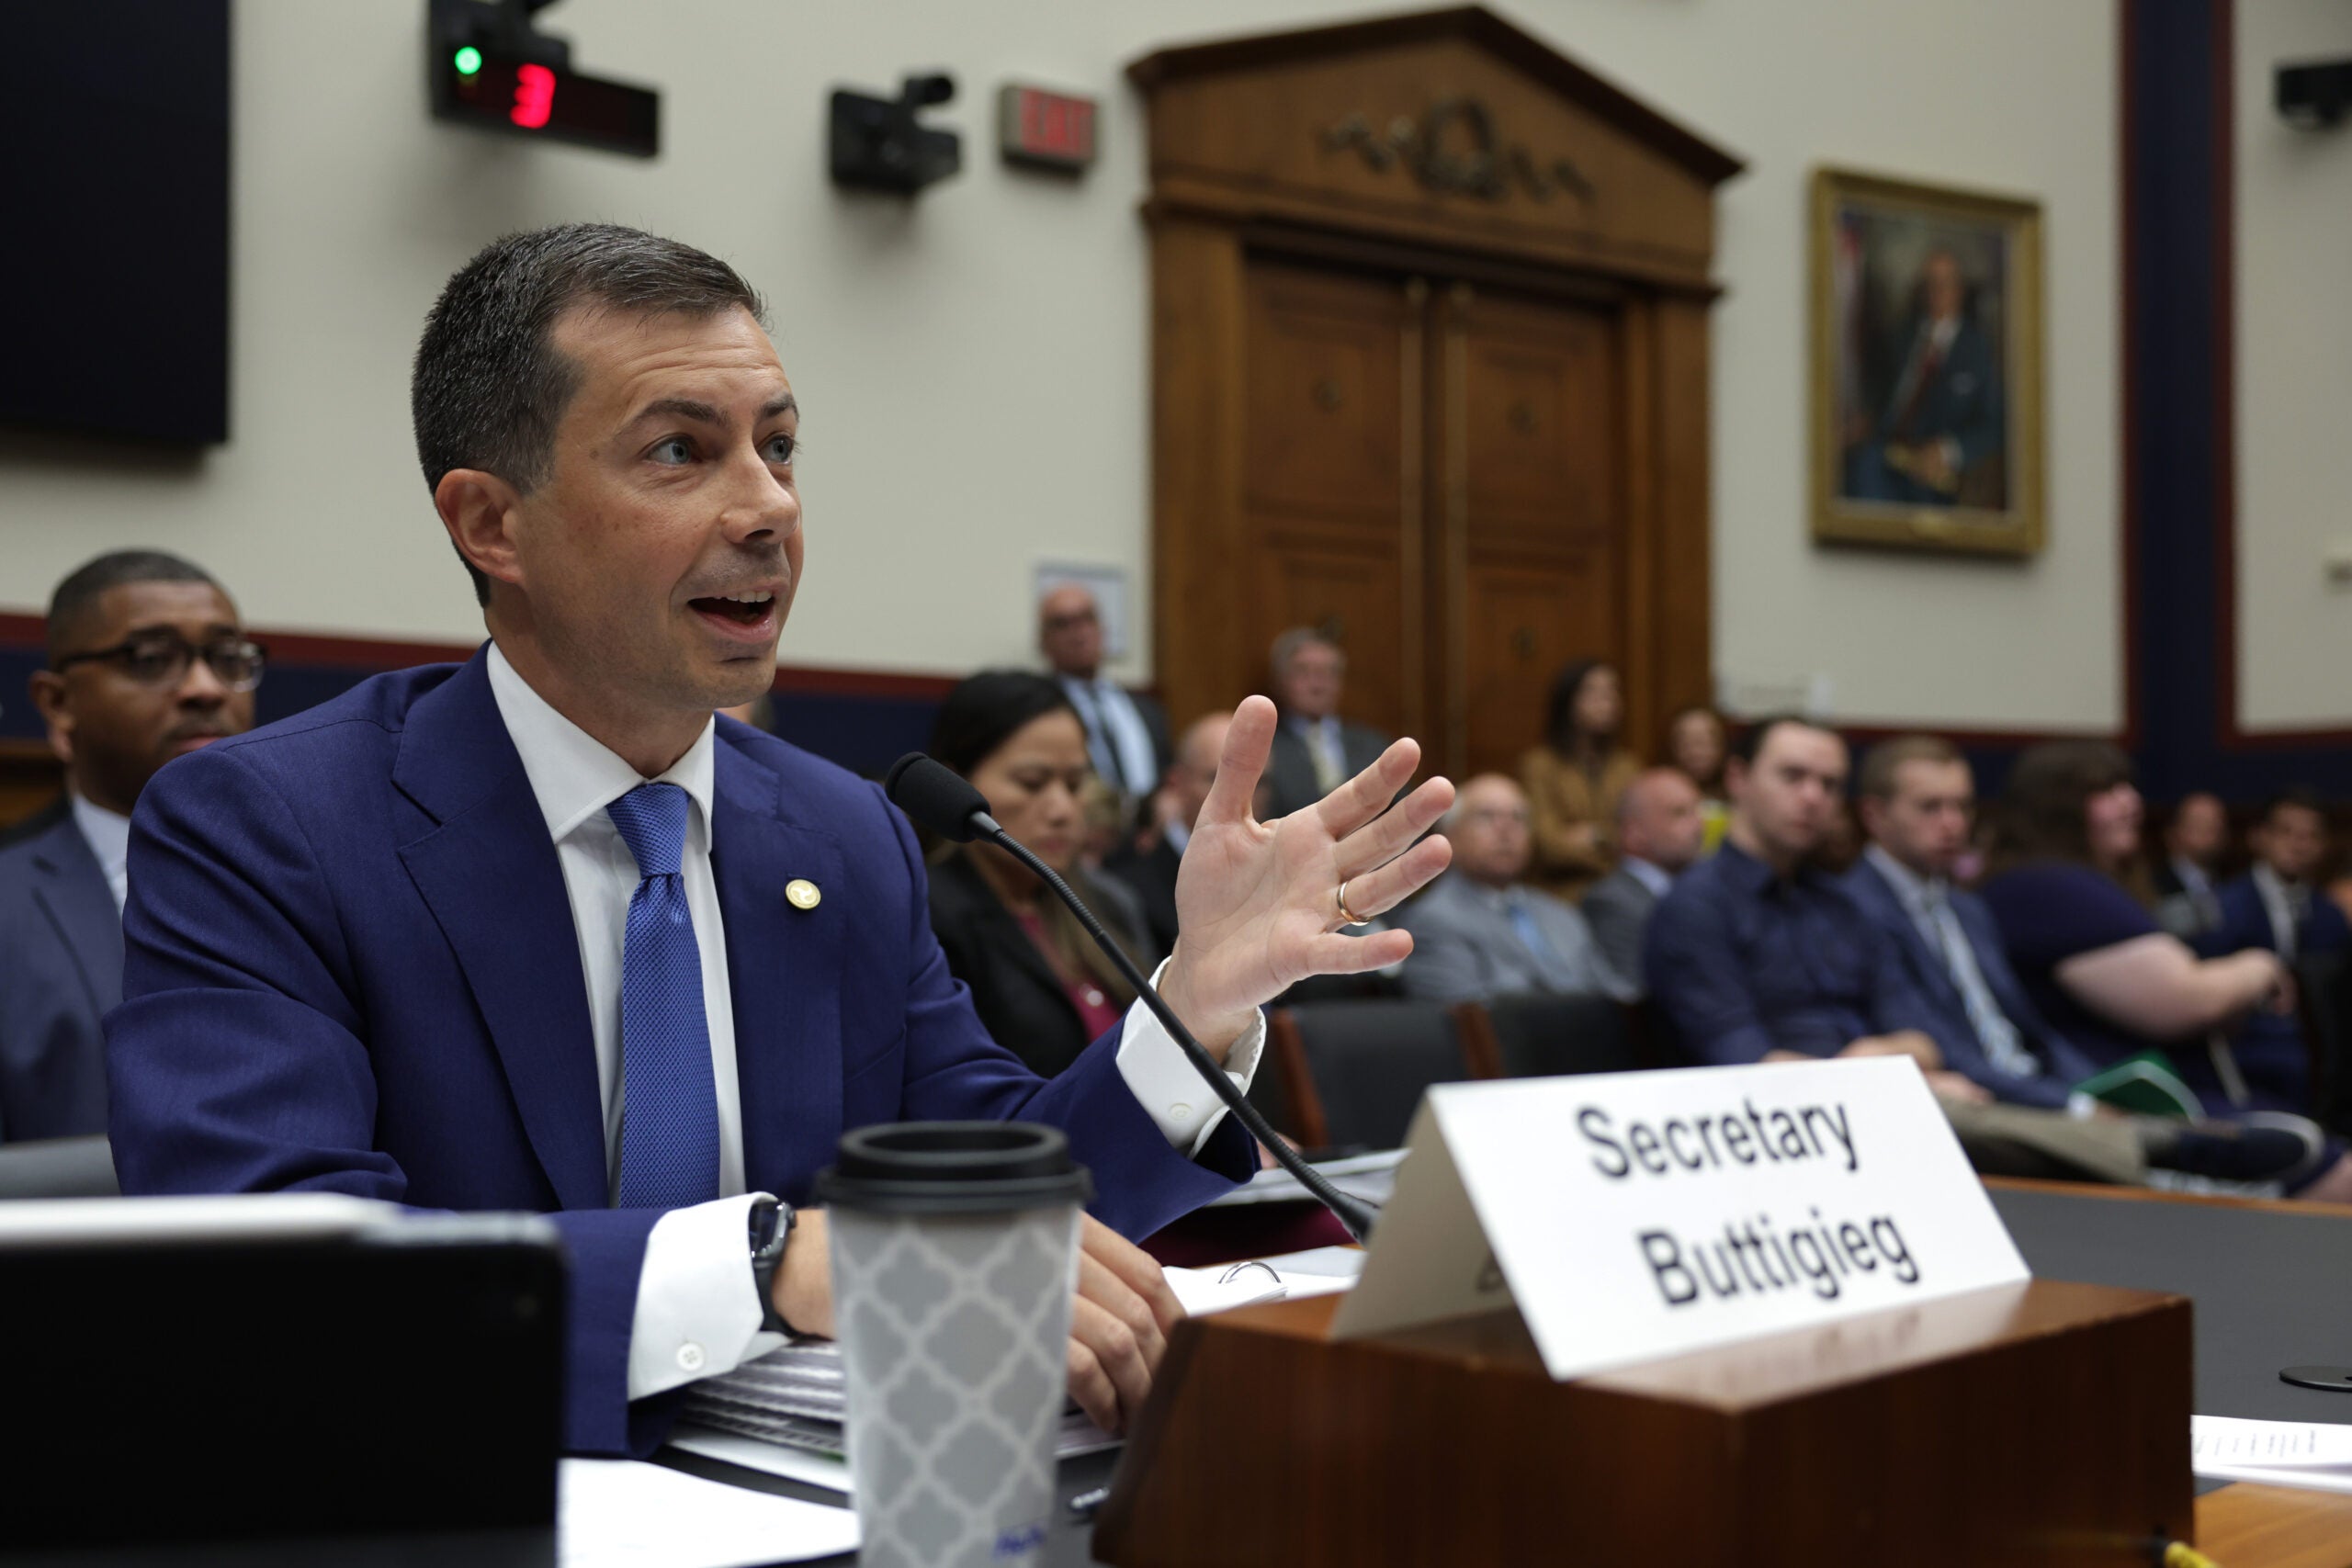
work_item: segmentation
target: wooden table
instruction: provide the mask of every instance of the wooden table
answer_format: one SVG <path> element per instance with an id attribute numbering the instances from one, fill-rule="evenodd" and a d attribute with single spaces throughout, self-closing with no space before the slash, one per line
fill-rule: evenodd
<path id="1" fill-rule="evenodd" d="M 2222 1568 L 2346 1568 L 2352 1563 L 2352 1496 L 2240 1483 L 2199 1497 L 2195 1507 L 2198 1548 Z"/>

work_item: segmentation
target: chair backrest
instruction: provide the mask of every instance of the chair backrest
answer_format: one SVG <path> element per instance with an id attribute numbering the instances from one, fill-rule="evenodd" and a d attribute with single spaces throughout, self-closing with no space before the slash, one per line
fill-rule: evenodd
<path id="1" fill-rule="evenodd" d="M 0 1201 L 79 1197 L 111 1197 L 120 1195 L 108 1141 L 103 1134 L 81 1137 L 0 1144 Z"/>
<path id="2" fill-rule="evenodd" d="M 1506 1077 L 1544 1077 L 1635 1070 L 1664 1064 L 1649 1058 L 1630 1009 L 1611 998 L 1595 995 L 1530 994 L 1501 995 L 1485 1004 L 1498 1055 L 1497 1068 Z"/>
<path id="3" fill-rule="evenodd" d="M 1451 1008 L 1440 1003 L 1380 1000 L 1322 1003 L 1278 1010 L 1270 1021 L 1270 1036 L 1285 1077 L 1300 1140 L 1315 1146 L 1360 1145 L 1388 1149 L 1401 1145 L 1424 1091 L 1432 1084 L 1464 1081 L 1471 1076 L 1457 1021 Z"/>

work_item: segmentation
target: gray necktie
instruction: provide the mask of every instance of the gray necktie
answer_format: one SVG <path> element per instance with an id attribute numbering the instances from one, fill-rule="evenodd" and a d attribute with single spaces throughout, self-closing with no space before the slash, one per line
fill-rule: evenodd
<path id="1" fill-rule="evenodd" d="M 2035 1077 L 2041 1072 L 2040 1064 L 2023 1045 L 2013 1023 L 2006 1017 L 1990 992 L 1967 936 L 1943 887 L 1931 885 L 1921 891 L 1930 927 L 1937 932 L 1950 975 L 1962 995 L 1971 1025 L 1993 1066 L 2011 1077 Z"/>

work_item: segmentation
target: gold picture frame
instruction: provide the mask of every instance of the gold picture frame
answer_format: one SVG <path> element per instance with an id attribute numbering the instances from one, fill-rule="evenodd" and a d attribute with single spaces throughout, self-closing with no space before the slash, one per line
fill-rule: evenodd
<path id="1" fill-rule="evenodd" d="M 1812 346 L 1810 385 L 1814 538 L 1817 541 L 2022 558 L 2044 546 L 2042 240 L 2041 205 L 2028 200 L 1914 183 L 1842 169 L 1818 168 L 1811 180 Z"/>

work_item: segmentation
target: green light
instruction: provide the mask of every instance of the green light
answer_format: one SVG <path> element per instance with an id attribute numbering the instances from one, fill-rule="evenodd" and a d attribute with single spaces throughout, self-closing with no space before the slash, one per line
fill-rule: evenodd
<path id="1" fill-rule="evenodd" d="M 478 73 L 482 64 L 482 57 L 479 50 L 469 45 L 457 50 L 454 59 L 455 67 L 460 74 L 469 76 Z"/>

